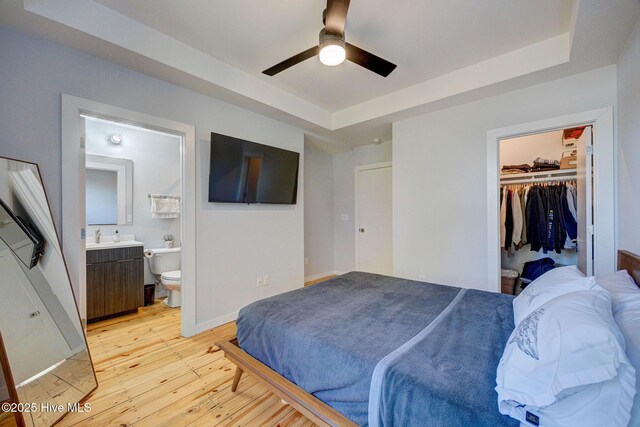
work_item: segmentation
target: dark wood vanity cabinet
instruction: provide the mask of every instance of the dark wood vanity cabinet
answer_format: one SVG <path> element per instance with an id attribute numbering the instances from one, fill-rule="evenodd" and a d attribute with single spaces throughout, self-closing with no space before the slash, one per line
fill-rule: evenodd
<path id="1" fill-rule="evenodd" d="M 139 307 L 143 306 L 144 292 L 144 279 L 143 246 L 122 248 L 91 250 L 86 253 L 87 264 L 86 268 L 87 294 L 87 318 L 89 322 L 116 315 L 135 311 Z"/>

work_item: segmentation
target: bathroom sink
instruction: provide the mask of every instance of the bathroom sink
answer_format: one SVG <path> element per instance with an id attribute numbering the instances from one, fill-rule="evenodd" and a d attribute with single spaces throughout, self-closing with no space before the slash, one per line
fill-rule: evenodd
<path id="1" fill-rule="evenodd" d="M 86 241 L 86 250 L 91 250 L 110 249 L 119 248 L 140 246 L 144 246 L 144 243 L 139 241 L 133 240 L 121 240 L 120 242 L 106 241 L 99 243 L 92 242 Z"/>

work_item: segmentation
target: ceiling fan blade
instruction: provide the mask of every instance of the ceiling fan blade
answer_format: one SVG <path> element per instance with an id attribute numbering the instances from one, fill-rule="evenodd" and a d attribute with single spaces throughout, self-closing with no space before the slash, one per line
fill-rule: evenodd
<path id="1" fill-rule="evenodd" d="M 346 59 L 386 78 L 396 67 L 396 65 L 386 60 L 346 42 Z"/>
<path id="2" fill-rule="evenodd" d="M 261 72 L 269 76 L 273 76 L 301 62 L 314 56 L 318 55 L 319 51 L 319 46 L 315 46 L 289 58 Z"/>
<path id="3" fill-rule="evenodd" d="M 349 8 L 350 0 L 327 0 L 325 23 L 325 32 L 336 35 L 343 36 L 345 28 L 348 9 Z"/>

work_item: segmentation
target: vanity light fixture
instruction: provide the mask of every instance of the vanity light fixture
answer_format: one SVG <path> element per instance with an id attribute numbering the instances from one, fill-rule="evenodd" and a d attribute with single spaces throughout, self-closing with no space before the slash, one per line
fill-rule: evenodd
<path id="1" fill-rule="evenodd" d="M 115 145 L 119 145 L 122 141 L 122 135 L 118 134 L 119 133 L 115 133 L 111 135 L 109 139 L 110 142 Z"/>

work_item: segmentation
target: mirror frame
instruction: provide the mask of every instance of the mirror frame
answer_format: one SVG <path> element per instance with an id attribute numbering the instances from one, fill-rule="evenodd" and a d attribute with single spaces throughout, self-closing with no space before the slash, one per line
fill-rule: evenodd
<path id="1" fill-rule="evenodd" d="M 87 226 L 118 225 L 133 225 L 133 160 L 129 159 L 86 153 L 85 170 L 100 170 L 113 172 L 117 172 L 117 208 L 118 218 L 116 224 L 92 224 L 87 220 Z"/>
<path id="2" fill-rule="evenodd" d="M 1 333 L 0 334 L 0 367 L 4 376 L 5 384 L 8 390 L 9 396 L 9 402 L 19 402 L 19 398 L 12 373 L 10 369 L 9 363 Z M 25 426 L 22 412 L 12 412 L 14 418 L 18 427 L 22 427 Z"/>
<path id="3" fill-rule="evenodd" d="M 62 261 L 64 265 L 79 322 L 82 330 L 87 352 L 91 365 L 93 376 L 96 386 L 89 391 L 84 397 L 77 402 L 80 406 L 88 400 L 98 387 L 98 381 L 86 334 L 86 329 L 82 322 L 78 307 L 78 300 L 73 288 L 66 259 L 62 252 Z M 3 372 L 11 403 L 21 403 L 19 398 L 7 353 L 4 344 L 0 329 L 0 366 Z M 38 163 L 13 158 L 0 155 L 0 159 L 24 163 L 34 166 L 36 170 L 46 199 L 48 212 L 51 218 L 59 247 L 63 247 L 60 238 L 60 234 L 53 218 L 50 200 L 44 184 L 43 176 Z M 25 427 L 24 415 L 21 411 L 12 412 L 18 427 Z M 60 412 L 60 416 L 50 425 L 54 425 L 61 421 L 69 412 Z"/>

